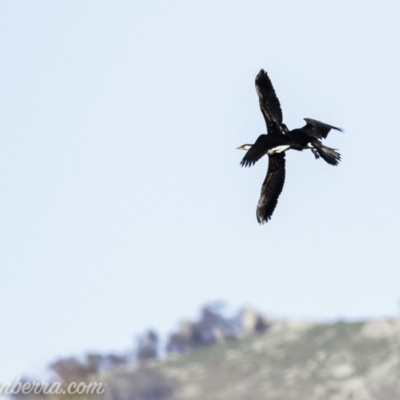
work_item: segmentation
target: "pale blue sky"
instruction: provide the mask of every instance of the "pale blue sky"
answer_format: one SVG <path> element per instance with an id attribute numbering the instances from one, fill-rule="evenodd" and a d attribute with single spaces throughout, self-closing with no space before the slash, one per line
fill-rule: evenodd
<path id="1" fill-rule="evenodd" d="M 1 95 L 0 142 L 0 257 L 1 279 L 0 302 L 0 380 L 13 379 L 19 372 L 34 375 L 57 356 L 79 355 L 88 350 L 121 351 L 131 347 L 133 336 L 149 326 L 166 333 L 182 318 L 194 316 L 200 304 L 213 299 L 225 299 L 233 308 L 250 304 L 271 315 L 295 318 L 358 318 L 396 315 L 399 295 L 400 137 L 398 126 L 400 87 L 400 3 L 396 1 L 174 1 L 8 1 L 0 3 Z M 265 130 L 253 82 L 260 68 L 267 69 L 282 105 L 285 123 L 291 128 L 302 126 L 305 116 L 345 128 L 346 133 L 332 132 L 325 144 L 340 150 L 343 162 L 335 169 L 307 152 L 287 154 L 287 182 L 270 224 L 258 226 L 254 212 L 268 164 L 265 158 L 250 170 L 238 167 L 243 153 L 235 150 L 238 145 L 251 142 Z"/>

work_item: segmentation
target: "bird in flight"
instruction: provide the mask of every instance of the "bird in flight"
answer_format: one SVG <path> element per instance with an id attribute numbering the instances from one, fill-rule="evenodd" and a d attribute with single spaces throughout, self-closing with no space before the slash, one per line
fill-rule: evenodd
<path id="1" fill-rule="evenodd" d="M 342 132 L 342 128 L 335 127 L 309 118 L 305 118 L 306 124 L 304 127 L 296 129 L 290 131 L 285 124 L 282 124 L 283 129 L 288 137 L 292 139 L 295 143 L 294 149 L 298 150 L 311 149 L 317 160 L 320 157 L 330 164 L 336 166 L 339 162 L 341 158 L 339 153 L 336 150 L 322 144 L 320 140 L 326 138 L 331 129 L 337 130 Z"/>
<path id="2" fill-rule="evenodd" d="M 321 158 L 332 165 L 337 165 L 340 160 L 340 155 L 336 150 L 323 145 L 319 139 L 325 139 L 331 129 L 342 131 L 341 129 L 306 117 L 306 125 L 302 128 L 290 131 L 282 121 L 282 110 L 271 81 L 265 71 L 261 69 L 255 80 L 255 85 L 259 100 L 259 105 L 267 127 L 267 134 L 260 135 L 254 144 L 244 144 L 236 149 L 248 151 L 241 162 L 241 166 L 253 166 L 263 155 L 268 155 L 269 160 L 267 174 L 262 186 L 256 212 L 257 220 L 260 224 L 266 223 L 271 217 L 275 209 L 285 181 L 285 151 L 292 149 L 300 151 L 310 148 L 316 158 Z"/>

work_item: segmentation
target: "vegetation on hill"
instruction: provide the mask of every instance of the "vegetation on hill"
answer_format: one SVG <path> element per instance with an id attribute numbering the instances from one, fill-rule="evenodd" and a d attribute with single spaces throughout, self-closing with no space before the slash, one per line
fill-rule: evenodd
<path id="1" fill-rule="evenodd" d="M 78 396 L 82 400 L 205 400 L 350 400 L 391 400 L 400 399 L 400 319 L 376 321 L 321 323 L 312 322 L 270 321 L 251 310 L 243 311 L 233 318 L 227 318 L 215 307 L 203 307 L 199 320 L 182 324 L 167 340 L 166 349 L 169 353 L 163 360 L 159 360 L 159 339 L 155 331 L 149 331 L 138 338 L 134 358 L 113 354 L 105 355 L 88 355 L 80 360 L 74 358 L 58 360 L 50 365 L 57 379 L 65 385 L 73 381 L 102 382 L 106 389 L 103 395 Z M 42 397 L 51 400 L 65 399 L 72 396 L 47 395 Z"/>

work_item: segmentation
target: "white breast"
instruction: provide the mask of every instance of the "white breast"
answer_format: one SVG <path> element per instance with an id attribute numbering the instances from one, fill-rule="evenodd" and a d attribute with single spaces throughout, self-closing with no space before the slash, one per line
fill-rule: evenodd
<path id="1" fill-rule="evenodd" d="M 283 152 L 290 148 L 290 145 L 279 145 L 281 146 L 277 146 L 267 151 L 267 154 L 271 155 L 274 154 Z"/>

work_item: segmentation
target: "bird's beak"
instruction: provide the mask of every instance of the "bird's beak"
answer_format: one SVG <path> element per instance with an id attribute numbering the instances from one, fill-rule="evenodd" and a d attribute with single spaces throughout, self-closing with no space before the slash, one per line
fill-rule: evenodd
<path id="1" fill-rule="evenodd" d="M 244 150 L 243 146 L 240 146 L 235 149 L 239 150 Z"/>

